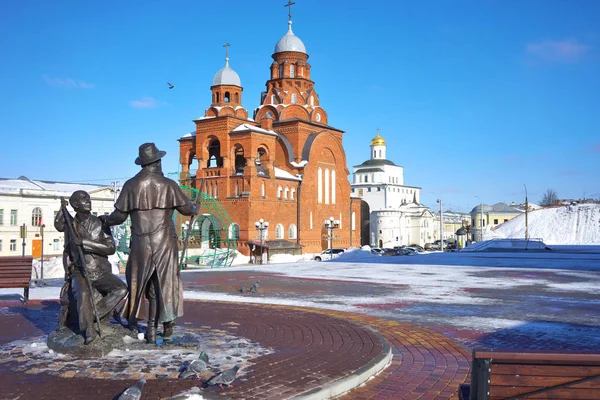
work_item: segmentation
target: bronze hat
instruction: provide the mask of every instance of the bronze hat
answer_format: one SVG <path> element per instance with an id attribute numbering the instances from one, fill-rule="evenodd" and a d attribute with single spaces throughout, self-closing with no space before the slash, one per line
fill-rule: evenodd
<path id="1" fill-rule="evenodd" d="M 166 155 L 166 151 L 159 151 L 154 143 L 143 143 L 139 148 L 139 157 L 135 159 L 135 164 L 140 165 L 147 165 L 152 163 L 160 159 Z"/>

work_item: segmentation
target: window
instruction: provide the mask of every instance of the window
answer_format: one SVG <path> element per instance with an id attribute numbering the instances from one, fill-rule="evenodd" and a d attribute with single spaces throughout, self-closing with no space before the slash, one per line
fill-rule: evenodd
<path id="1" fill-rule="evenodd" d="M 54 239 L 53 242 L 53 250 L 57 251 L 60 250 L 59 243 L 59 239 Z"/>
<path id="2" fill-rule="evenodd" d="M 10 225 L 16 226 L 17 224 L 17 210 L 11 210 L 10 221 Z"/>
<path id="3" fill-rule="evenodd" d="M 288 235 L 289 239 L 296 239 L 296 232 L 297 230 L 295 225 L 293 224 L 291 224 L 288 231 Z"/>
<path id="4" fill-rule="evenodd" d="M 276 104 L 276 97 L 273 93 L 271 96 L 271 104 Z"/>
<path id="5" fill-rule="evenodd" d="M 284 229 L 282 224 L 277 224 L 276 227 L 275 236 L 276 234 L 276 239 L 284 239 Z"/>
<path id="6" fill-rule="evenodd" d="M 273 114 L 271 112 L 267 112 L 266 115 L 267 118 L 273 119 Z"/>
<path id="7" fill-rule="evenodd" d="M 295 77 L 295 65 L 290 65 L 290 77 L 293 78 Z"/>
<path id="8" fill-rule="evenodd" d="M 494 219 L 494 224 L 498 224 L 498 219 Z"/>
<path id="9" fill-rule="evenodd" d="M 236 223 L 232 223 L 229 228 L 229 239 L 236 240 L 238 240 L 240 236 L 240 229 L 238 224 Z"/>
<path id="10" fill-rule="evenodd" d="M 311 211 L 309 214 L 309 226 L 312 231 L 313 228 L 313 215 Z"/>
<path id="11" fill-rule="evenodd" d="M 15 252 L 17 249 L 17 240 L 15 239 L 10 239 L 10 250 L 11 252 Z"/>
<path id="12" fill-rule="evenodd" d="M 2 209 L 0 209 L 0 225 L 2 225 L 5 223 L 3 222 L 4 216 L 4 210 Z"/>
<path id="13" fill-rule="evenodd" d="M 321 117 L 320 113 L 317 113 L 316 116 L 316 121 L 319 122 L 321 121 Z"/>
<path id="14" fill-rule="evenodd" d="M 356 230 L 356 213 L 354 212 L 352 212 L 351 217 L 351 228 L 352 230 Z"/>
<path id="15" fill-rule="evenodd" d="M 224 101 L 228 103 L 229 101 L 230 103 L 230 94 L 229 92 L 225 92 L 224 99 Z"/>
<path id="16" fill-rule="evenodd" d="M 289 196 L 289 189 L 287 186 L 284 190 L 284 200 L 288 200 Z"/>
<path id="17" fill-rule="evenodd" d="M 266 196 L 265 186 L 264 181 L 261 186 L 261 195 L 264 199 Z"/>
<path id="18" fill-rule="evenodd" d="M 296 104 L 297 100 L 297 96 L 294 92 L 291 97 L 291 102 L 292 104 Z"/>
<path id="19" fill-rule="evenodd" d="M 280 65 L 279 68 L 279 78 L 283 78 L 283 65 Z"/>
<path id="20" fill-rule="evenodd" d="M 333 170 L 331 172 L 331 184 L 332 192 L 331 196 L 332 200 L 332 204 L 336 204 L 336 172 L 337 171 Z"/>
<path id="21" fill-rule="evenodd" d="M 472 224 L 470 225 L 475 226 L 475 219 L 472 219 Z"/>
<path id="22" fill-rule="evenodd" d="M 309 102 L 312 107 L 314 104 L 314 97 L 312 96 L 310 96 Z"/>
<path id="23" fill-rule="evenodd" d="M 378 186 L 377 191 L 381 191 L 381 188 L 379 187 Z"/>
<path id="24" fill-rule="evenodd" d="M 317 200 L 319 204 L 322 203 L 322 199 L 323 195 L 322 190 L 322 183 L 323 185 L 322 178 L 322 170 L 319 166 L 317 172 Z"/>
<path id="25" fill-rule="evenodd" d="M 330 172 L 328 168 L 325 169 L 324 178 L 324 188 L 325 192 L 324 196 L 325 200 L 325 204 L 329 204 L 330 200 L 330 187 L 329 189 L 330 181 Z"/>
<path id="26" fill-rule="evenodd" d="M 507 222 L 508 220 L 509 219 L 504 219 L 504 222 Z"/>
<path id="27" fill-rule="evenodd" d="M 218 198 L 218 183 L 215 183 L 214 190 L 214 198 Z"/>
<path id="28" fill-rule="evenodd" d="M 277 198 L 280 199 L 282 198 L 282 192 L 283 190 L 281 186 L 278 186 L 277 193 Z"/>
<path id="29" fill-rule="evenodd" d="M 379 151 L 379 157 L 381 158 L 382 157 L 382 153 L 380 149 Z"/>
<path id="30" fill-rule="evenodd" d="M 290 200 L 294 200 L 295 196 L 295 190 L 296 189 L 292 188 L 290 194 Z"/>
<path id="31" fill-rule="evenodd" d="M 371 192 L 371 188 L 369 186 L 368 191 L 369 192 Z"/>

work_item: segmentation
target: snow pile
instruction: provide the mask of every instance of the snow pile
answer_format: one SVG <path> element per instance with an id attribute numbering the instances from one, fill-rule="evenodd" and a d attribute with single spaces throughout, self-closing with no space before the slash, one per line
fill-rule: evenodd
<path id="1" fill-rule="evenodd" d="M 514 239 L 494 239 L 492 240 L 486 240 L 474 243 L 461 250 L 461 251 L 466 252 L 486 251 L 501 250 L 505 251 L 516 250 L 546 250 L 547 248 L 544 242 L 536 240 Z"/>
<path id="2" fill-rule="evenodd" d="M 568 244 L 589 245 L 600 245 L 600 204 L 581 204 L 579 205 L 540 209 L 528 213 L 528 233 L 530 238 L 540 239 L 548 245 L 564 245 Z M 523 214 L 499 226 L 494 232 L 498 236 L 504 238 L 525 238 L 525 215 Z"/>

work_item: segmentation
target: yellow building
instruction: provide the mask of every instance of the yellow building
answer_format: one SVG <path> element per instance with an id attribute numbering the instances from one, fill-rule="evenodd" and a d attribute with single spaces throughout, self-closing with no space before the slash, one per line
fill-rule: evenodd
<path id="1" fill-rule="evenodd" d="M 504 203 L 497 203 L 491 206 L 486 204 L 481 204 L 475 207 L 471 212 L 471 227 L 472 240 L 476 241 L 480 241 L 485 238 L 482 234 L 511 219 L 523 213 L 524 211 L 508 205 Z"/>

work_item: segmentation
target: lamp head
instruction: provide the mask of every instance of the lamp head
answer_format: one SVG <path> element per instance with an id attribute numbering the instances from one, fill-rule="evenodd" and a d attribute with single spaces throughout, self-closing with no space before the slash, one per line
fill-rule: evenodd
<path id="1" fill-rule="evenodd" d="M 269 223 L 265 221 L 264 224 L 264 226 L 265 228 L 269 226 Z"/>
<path id="2" fill-rule="evenodd" d="M 254 224 L 256 228 L 258 228 L 260 224 L 258 223 L 260 222 L 255 222 Z"/>
<path id="3" fill-rule="evenodd" d="M 263 218 L 259 219 L 259 223 L 261 224 L 265 221 L 262 219 Z"/>

